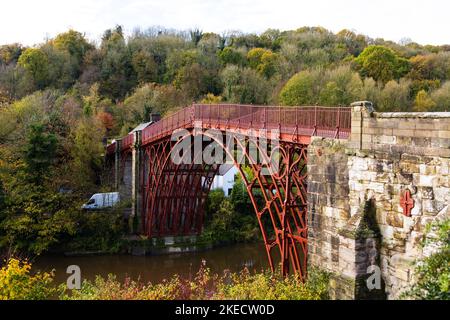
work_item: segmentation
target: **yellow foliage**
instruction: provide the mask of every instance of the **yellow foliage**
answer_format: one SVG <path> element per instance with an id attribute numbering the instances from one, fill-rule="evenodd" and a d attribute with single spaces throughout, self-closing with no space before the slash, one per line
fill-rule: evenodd
<path id="1" fill-rule="evenodd" d="M 30 275 L 31 265 L 28 261 L 21 262 L 17 259 L 11 258 L 6 264 L 5 266 L 0 269 L 0 300 L 28 300 L 47 299 L 55 292 L 51 285 L 53 278 L 53 274 L 49 273 L 38 273 L 34 275 Z"/>

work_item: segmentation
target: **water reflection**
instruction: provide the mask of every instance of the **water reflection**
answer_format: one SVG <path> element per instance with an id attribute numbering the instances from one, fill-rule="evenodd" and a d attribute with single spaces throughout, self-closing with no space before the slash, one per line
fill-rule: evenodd
<path id="1" fill-rule="evenodd" d="M 34 262 L 33 267 L 34 271 L 48 271 L 55 269 L 55 279 L 57 283 L 65 282 L 67 278 L 66 269 L 69 265 L 77 265 L 81 267 L 82 279 L 94 280 L 96 275 L 106 276 L 110 273 L 117 275 L 118 279 L 121 280 L 128 276 L 135 280 L 139 278 L 143 281 L 159 282 L 164 279 L 170 278 L 173 274 L 178 274 L 185 277 L 193 277 L 200 267 L 202 260 L 206 260 L 206 265 L 215 273 L 222 274 L 223 270 L 228 269 L 232 271 L 239 271 L 246 267 L 250 270 L 260 271 L 268 268 L 267 256 L 262 243 L 254 243 L 252 244 L 241 244 L 213 249 L 200 252 L 153 256 L 108 255 L 102 256 L 76 257 L 52 256 L 44 256 L 40 257 Z"/>

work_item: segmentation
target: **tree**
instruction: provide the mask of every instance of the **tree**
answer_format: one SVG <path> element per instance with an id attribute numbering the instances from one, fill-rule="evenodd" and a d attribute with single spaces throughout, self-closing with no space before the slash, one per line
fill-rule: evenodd
<path id="1" fill-rule="evenodd" d="M 46 86 L 48 82 L 49 68 L 49 63 L 48 58 L 42 50 L 38 48 L 27 48 L 21 55 L 18 60 L 18 64 L 26 70 L 34 81 L 34 83 L 38 89 L 42 89 Z"/>
<path id="2" fill-rule="evenodd" d="M 199 43 L 203 36 L 203 32 L 201 30 L 197 29 L 193 29 L 189 31 L 190 37 L 192 42 L 196 47 L 198 43 Z"/>
<path id="3" fill-rule="evenodd" d="M 431 98 L 436 104 L 435 111 L 450 111 L 450 81 L 446 81 L 442 86 L 442 87 L 436 90 L 431 93 Z"/>
<path id="4" fill-rule="evenodd" d="M 223 95 L 228 102 L 236 103 L 259 104 L 263 104 L 267 103 L 269 95 L 269 89 L 267 80 L 255 71 L 255 70 L 247 68 L 240 68 L 234 65 L 229 65 L 222 71 L 220 76 L 223 86 L 224 86 Z"/>
<path id="5" fill-rule="evenodd" d="M 325 70 L 322 82 L 326 82 L 326 84 L 321 86 L 319 104 L 321 105 L 330 106 L 347 105 L 362 98 L 363 83 L 358 74 L 352 70 L 348 65 L 344 65 L 335 69 Z"/>
<path id="6" fill-rule="evenodd" d="M 245 57 L 240 51 L 235 49 L 231 47 L 226 47 L 218 54 L 219 56 L 220 62 L 225 66 L 229 64 L 233 64 L 236 65 L 241 66 L 245 65 Z"/>
<path id="7" fill-rule="evenodd" d="M 64 33 L 58 34 L 53 41 L 55 48 L 61 51 L 65 51 L 69 53 L 69 54 L 76 59 L 78 64 L 81 64 L 85 54 L 94 47 L 88 43 L 83 34 L 72 29 Z"/>
<path id="8" fill-rule="evenodd" d="M 114 30 L 107 30 L 103 35 L 101 47 L 102 61 L 100 75 L 100 91 L 102 94 L 114 99 L 121 99 L 125 97 L 127 93 L 133 88 L 136 82 L 134 70 L 132 64 L 132 57 L 125 41 L 121 27 L 117 26 Z"/>
<path id="9" fill-rule="evenodd" d="M 18 60 L 24 49 L 21 44 L 15 43 L 14 44 L 4 45 L 0 46 L 0 66 L 5 65 L 16 64 Z"/>
<path id="10" fill-rule="evenodd" d="M 321 76 L 319 71 L 312 71 L 306 70 L 298 73 L 293 76 L 286 84 L 283 88 L 280 93 L 279 99 L 282 105 L 288 105 L 295 106 L 317 104 L 320 90 L 320 85 L 318 86 Z"/>
<path id="11" fill-rule="evenodd" d="M 40 183 L 44 177 L 48 176 L 48 170 L 55 160 L 57 145 L 57 139 L 55 135 L 51 133 L 46 133 L 43 125 L 37 124 L 39 125 L 31 125 L 30 131 L 25 149 L 24 160 L 25 160 L 26 170 L 31 179 L 35 183 Z"/>
<path id="12" fill-rule="evenodd" d="M 438 52 L 440 53 L 435 53 L 423 55 L 418 55 L 410 58 L 411 69 L 409 73 L 408 72 L 408 77 L 414 80 L 440 80 L 442 81 L 450 78 L 450 53 L 446 52 Z"/>
<path id="13" fill-rule="evenodd" d="M 71 171 L 73 174 L 73 186 L 78 189 L 84 191 L 89 190 L 95 186 L 99 181 L 99 176 L 103 165 L 102 156 L 104 149 L 102 142 L 104 135 L 104 130 L 100 122 L 90 118 L 85 118 L 79 122 L 78 126 L 74 130 L 72 134 L 73 144 L 71 151 L 72 160 L 71 167 Z"/>
<path id="14" fill-rule="evenodd" d="M 7 65 L 0 65 L 0 91 L 11 101 L 20 98 L 24 96 L 32 91 L 34 86 L 33 82 L 29 76 L 27 76 L 26 71 L 20 66 L 12 64 Z"/>
<path id="15" fill-rule="evenodd" d="M 373 102 L 376 104 L 377 110 L 390 112 L 397 111 L 411 111 L 410 89 L 411 81 L 403 79 L 398 82 L 394 80 L 389 81 L 384 87 L 381 91 L 380 98 L 379 100 Z"/>
<path id="16" fill-rule="evenodd" d="M 337 35 L 338 39 L 345 44 L 349 53 L 354 56 L 358 56 L 364 49 L 367 45 L 367 41 L 365 36 L 361 35 L 358 35 L 354 32 L 347 29 L 344 29 L 337 33 Z"/>
<path id="17" fill-rule="evenodd" d="M 158 71 L 158 67 L 152 55 L 145 51 L 141 50 L 133 54 L 132 60 L 132 64 L 133 68 L 136 73 L 138 83 L 142 85 L 143 84 L 149 82 L 153 82 L 157 80 Z"/>
<path id="18" fill-rule="evenodd" d="M 210 93 L 208 93 L 201 101 L 202 104 L 220 104 L 222 101 L 222 97 L 220 96 L 215 96 L 214 94 Z"/>
<path id="19" fill-rule="evenodd" d="M 417 94 L 414 103 L 414 110 L 420 112 L 424 112 L 431 111 L 436 105 L 437 104 L 433 101 L 425 90 L 420 90 Z"/>
<path id="20" fill-rule="evenodd" d="M 399 79 L 409 71 L 409 61 L 397 55 L 393 50 L 383 46 L 372 45 L 365 48 L 363 52 L 355 59 L 356 65 L 362 76 L 367 77 L 372 77 L 377 81 L 381 81 L 384 83 L 394 79 Z"/>
<path id="21" fill-rule="evenodd" d="M 248 52 L 247 57 L 250 67 L 258 71 L 262 75 L 263 75 L 267 78 L 271 77 L 276 73 L 277 69 L 277 65 L 279 58 L 278 54 L 274 53 L 270 50 L 265 49 L 261 48 L 254 48 Z"/>

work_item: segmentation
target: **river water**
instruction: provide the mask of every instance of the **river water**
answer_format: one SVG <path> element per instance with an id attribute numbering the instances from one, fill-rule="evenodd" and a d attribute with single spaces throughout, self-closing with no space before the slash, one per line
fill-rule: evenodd
<path id="1" fill-rule="evenodd" d="M 200 267 L 202 260 L 206 260 L 206 265 L 214 273 L 222 274 L 225 269 L 233 271 L 241 271 L 245 266 L 251 271 L 260 271 L 269 267 L 263 242 L 258 243 L 239 244 L 197 252 L 177 254 L 146 256 L 116 255 L 84 256 L 75 256 L 69 257 L 48 255 L 37 258 L 33 263 L 33 271 L 48 271 L 55 270 L 55 280 L 57 284 L 65 282 L 68 276 L 65 271 L 69 265 L 79 265 L 82 279 L 94 280 L 96 275 L 106 276 L 110 273 L 115 274 L 119 280 L 123 281 L 127 277 L 145 282 L 159 282 L 164 279 L 169 279 L 175 274 L 185 277 L 193 277 Z"/>

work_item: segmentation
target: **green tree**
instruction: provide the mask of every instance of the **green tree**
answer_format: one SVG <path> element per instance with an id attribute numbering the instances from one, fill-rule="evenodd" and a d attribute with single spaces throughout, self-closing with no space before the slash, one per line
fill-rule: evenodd
<path id="1" fill-rule="evenodd" d="M 45 176 L 48 176 L 48 171 L 50 167 L 54 162 L 57 148 L 57 139 L 54 134 L 45 132 L 44 126 L 39 124 L 40 125 L 31 125 L 30 131 L 25 149 L 24 158 L 27 172 L 34 183 L 40 183 Z"/>
<path id="2" fill-rule="evenodd" d="M 269 78 L 274 75 L 277 71 L 277 65 L 279 58 L 278 54 L 274 53 L 270 50 L 265 49 L 261 48 L 254 48 L 248 52 L 247 57 L 250 67 L 256 70 L 267 78 Z"/>
<path id="3" fill-rule="evenodd" d="M 227 101 L 234 103 L 261 104 L 267 103 L 269 96 L 269 85 L 266 79 L 256 72 L 255 70 L 247 68 L 240 68 L 234 65 L 228 65 L 221 73 L 220 77 L 224 88 L 223 95 Z"/>
<path id="4" fill-rule="evenodd" d="M 286 105 L 298 106 L 305 105 L 317 104 L 320 90 L 320 85 L 317 85 L 320 81 L 321 76 L 319 71 L 314 70 L 314 71 L 305 70 L 298 73 L 293 76 L 286 84 L 282 89 L 280 93 L 279 98 L 281 104 Z"/>
<path id="5" fill-rule="evenodd" d="M 117 26 L 114 30 L 107 30 L 102 38 L 101 51 L 102 58 L 100 76 L 100 92 L 108 97 L 115 99 L 123 99 L 129 91 L 133 88 L 136 83 L 136 75 L 133 68 L 132 61 L 132 55 L 126 43 L 121 27 Z"/>
<path id="6" fill-rule="evenodd" d="M 409 61 L 399 56 L 391 49 L 383 46 L 372 45 L 365 48 L 364 50 L 355 60 L 358 69 L 363 77 L 371 77 L 378 81 L 387 82 L 394 79 L 399 79 L 409 71 Z"/>
<path id="7" fill-rule="evenodd" d="M 49 63 L 47 55 L 39 48 L 27 48 L 21 55 L 18 60 L 18 64 L 26 70 L 34 81 L 34 83 L 38 89 L 42 89 L 46 86 L 48 82 L 49 70 Z"/>
<path id="8" fill-rule="evenodd" d="M 132 61 L 132 65 L 137 76 L 137 80 L 139 84 L 143 84 L 149 82 L 153 82 L 157 80 L 158 71 L 158 67 L 152 55 L 145 51 L 141 50 L 133 54 Z"/>
<path id="9" fill-rule="evenodd" d="M 337 68 L 324 71 L 323 82 L 327 82 L 320 91 L 319 105 L 331 106 L 347 105 L 362 98 L 363 87 L 363 83 L 358 74 L 351 70 L 350 66 L 342 66 Z"/>
<path id="10" fill-rule="evenodd" d="M 71 166 L 71 170 L 73 178 L 72 184 L 78 189 L 84 191 L 92 190 L 99 182 L 99 178 L 103 163 L 102 155 L 104 151 L 102 140 L 105 134 L 103 127 L 99 122 L 91 118 L 85 118 L 79 122 L 73 133 L 73 145 L 71 151 L 72 161 Z"/>
<path id="11" fill-rule="evenodd" d="M 225 66 L 229 64 L 233 64 L 236 65 L 241 66 L 245 65 L 245 56 L 238 50 L 234 48 L 230 47 L 225 47 L 219 54 L 218 52 L 219 58 L 221 63 Z"/>

